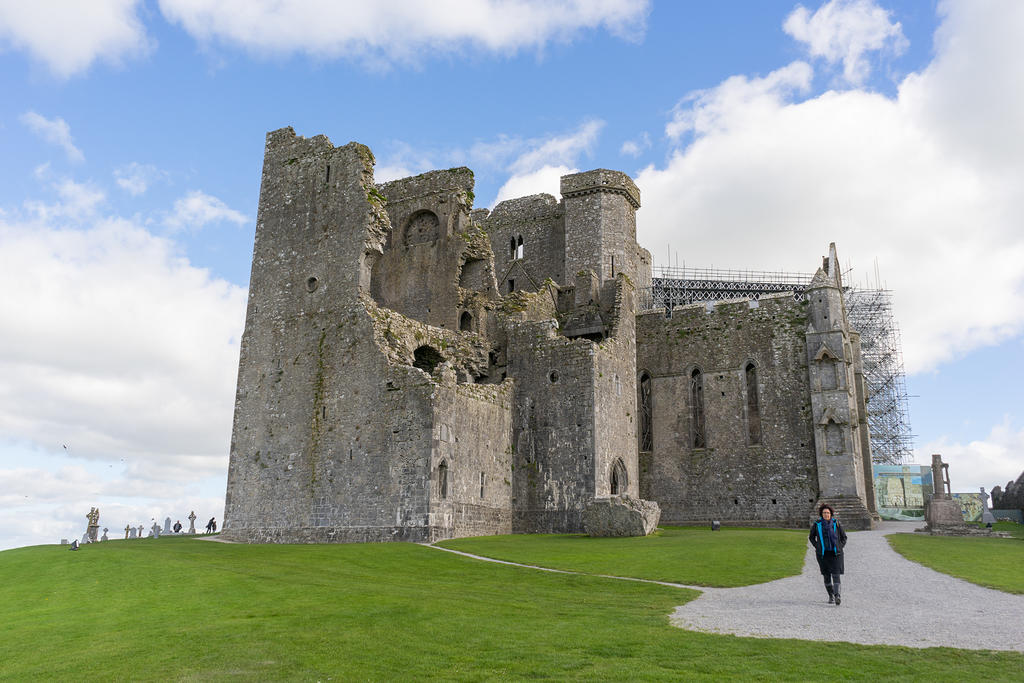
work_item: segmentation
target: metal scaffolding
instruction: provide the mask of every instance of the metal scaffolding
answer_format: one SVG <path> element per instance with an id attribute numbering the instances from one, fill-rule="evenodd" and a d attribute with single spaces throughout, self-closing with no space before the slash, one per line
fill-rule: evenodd
<path id="1" fill-rule="evenodd" d="M 911 461 L 913 450 L 913 440 L 909 420 L 909 405 L 899 330 L 893 315 L 891 290 L 879 288 L 847 286 L 843 290 L 850 327 L 861 333 L 861 351 L 867 395 L 868 419 L 873 463 L 900 465 Z M 701 269 L 685 267 L 657 267 L 651 289 L 639 292 L 640 309 L 663 309 L 670 313 L 673 308 L 693 303 L 734 299 L 756 299 L 763 294 L 792 292 L 796 299 L 803 298 L 813 275 L 798 273 L 740 270 Z"/>
<path id="2" fill-rule="evenodd" d="M 849 287 L 845 289 L 845 301 L 850 327 L 861 333 L 861 352 L 867 396 L 868 419 L 873 461 L 878 464 L 903 465 L 912 461 L 913 441 L 909 419 L 909 405 L 899 329 L 892 311 L 891 290 Z"/>

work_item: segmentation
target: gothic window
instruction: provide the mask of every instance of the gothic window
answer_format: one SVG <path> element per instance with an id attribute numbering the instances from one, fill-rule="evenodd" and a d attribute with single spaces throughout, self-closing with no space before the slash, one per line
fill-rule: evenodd
<path id="1" fill-rule="evenodd" d="M 473 315 L 467 311 L 462 313 L 459 323 L 459 327 L 460 331 L 472 331 Z"/>
<path id="2" fill-rule="evenodd" d="M 627 492 L 628 482 L 628 477 L 626 468 L 621 458 L 617 458 L 613 463 L 610 475 L 610 491 L 611 495 L 622 495 Z"/>
<path id="3" fill-rule="evenodd" d="M 706 448 L 703 384 L 703 376 L 700 368 L 696 368 L 691 372 L 690 393 L 691 419 L 691 448 Z"/>
<path id="4" fill-rule="evenodd" d="M 754 363 L 747 363 L 745 370 L 746 399 L 747 409 L 747 422 L 749 442 L 752 445 L 760 444 L 761 435 L 757 380 L 756 369 Z"/>
<path id="5" fill-rule="evenodd" d="M 439 498 L 443 500 L 447 498 L 448 486 L 448 465 L 443 459 L 438 468 L 438 490 Z"/>
<path id="6" fill-rule="evenodd" d="M 645 371 L 640 376 L 638 395 L 638 412 L 639 418 L 638 431 L 639 451 L 644 452 L 653 451 L 652 417 L 651 376 Z"/>
<path id="7" fill-rule="evenodd" d="M 524 258 L 524 244 L 523 239 L 520 234 L 517 241 L 515 254 L 515 258 L 520 259 Z"/>

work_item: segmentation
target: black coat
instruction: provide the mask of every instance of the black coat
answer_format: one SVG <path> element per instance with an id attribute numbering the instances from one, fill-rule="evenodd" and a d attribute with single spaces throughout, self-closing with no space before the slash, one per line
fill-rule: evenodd
<path id="1" fill-rule="evenodd" d="M 847 540 L 847 536 L 840 523 L 834 519 L 829 523 L 835 523 L 836 534 L 838 543 L 836 548 L 825 548 L 823 553 L 823 543 L 827 545 L 827 539 L 819 538 L 818 524 L 827 524 L 822 518 L 811 525 L 809 539 L 815 550 L 815 555 L 822 575 L 837 574 L 844 574 L 843 550 Z"/>

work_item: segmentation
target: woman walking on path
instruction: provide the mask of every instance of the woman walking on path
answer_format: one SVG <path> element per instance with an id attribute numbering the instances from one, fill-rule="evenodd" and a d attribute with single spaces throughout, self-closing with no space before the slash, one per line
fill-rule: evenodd
<path id="1" fill-rule="evenodd" d="M 829 598 L 828 603 L 837 605 L 841 604 L 840 587 L 840 577 L 844 572 L 843 548 L 847 540 L 846 534 L 839 522 L 834 519 L 834 510 L 827 504 L 822 504 L 819 508 L 819 519 L 810 526 L 809 540 L 815 549 L 815 553 Z"/>

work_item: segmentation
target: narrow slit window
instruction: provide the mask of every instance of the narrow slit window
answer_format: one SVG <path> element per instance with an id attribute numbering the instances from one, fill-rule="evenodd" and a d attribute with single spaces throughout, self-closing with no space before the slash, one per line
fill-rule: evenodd
<path id="1" fill-rule="evenodd" d="M 693 448 L 706 448 L 704 409 L 703 382 L 703 376 L 700 368 L 696 368 L 691 372 L 690 392 L 691 414 L 691 444 Z"/>
<path id="2" fill-rule="evenodd" d="M 640 377 L 638 396 L 638 404 L 639 423 L 638 427 L 639 447 L 640 452 L 649 452 L 653 450 L 652 415 L 651 376 L 645 371 Z"/>
<path id="3" fill-rule="evenodd" d="M 516 246 L 515 258 L 520 259 L 524 258 L 524 245 L 523 238 L 519 234 Z"/>
<path id="4" fill-rule="evenodd" d="M 480 476 L 480 499 L 484 498 L 485 490 L 485 473 L 481 471 Z"/>
<path id="5" fill-rule="evenodd" d="M 745 374 L 747 413 L 747 422 L 749 442 L 752 445 L 760 444 L 761 436 L 761 423 L 759 411 L 758 390 L 756 368 L 753 363 L 748 363 L 745 369 Z"/>
<path id="6" fill-rule="evenodd" d="M 447 498 L 448 488 L 448 466 L 446 461 L 442 461 L 438 468 L 438 492 L 439 498 L 443 500 Z"/>

